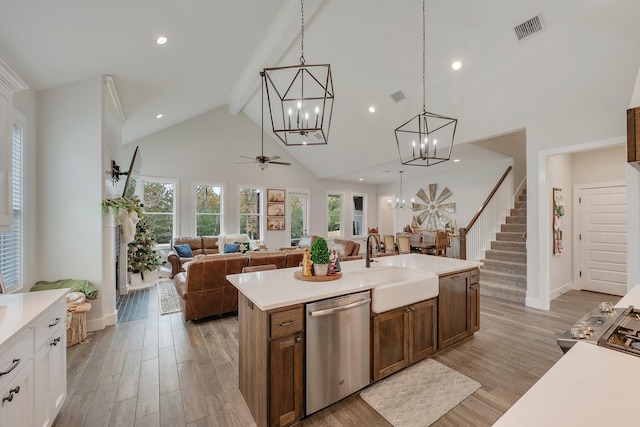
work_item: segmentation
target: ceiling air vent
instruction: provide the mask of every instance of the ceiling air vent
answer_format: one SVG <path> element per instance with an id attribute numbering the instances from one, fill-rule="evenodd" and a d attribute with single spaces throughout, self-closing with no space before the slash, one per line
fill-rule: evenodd
<path id="1" fill-rule="evenodd" d="M 392 94 L 391 93 L 391 98 L 397 103 L 405 99 L 405 96 L 401 90 L 400 90 L 396 92 Z"/>
<path id="2" fill-rule="evenodd" d="M 540 14 L 532 18 L 515 27 L 514 26 L 514 31 L 519 42 L 520 41 L 533 35 L 544 30 L 543 20 Z"/>

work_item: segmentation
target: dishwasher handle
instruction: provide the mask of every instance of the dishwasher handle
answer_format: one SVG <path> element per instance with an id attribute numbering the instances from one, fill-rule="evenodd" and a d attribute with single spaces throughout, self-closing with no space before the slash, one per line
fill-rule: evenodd
<path id="1" fill-rule="evenodd" d="M 367 304 L 371 303 L 371 298 L 360 300 L 346 305 L 322 310 L 308 312 L 312 317 L 316 317 L 325 316 L 337 313 L 354 308 Z"/>

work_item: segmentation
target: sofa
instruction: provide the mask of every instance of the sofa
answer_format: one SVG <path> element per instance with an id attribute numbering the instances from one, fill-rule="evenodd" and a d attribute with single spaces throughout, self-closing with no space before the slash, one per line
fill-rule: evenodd
<path id="1" fill-rule="evenodd" d="M 245 249 L 248 250 L 250 239 L 246 234 L 222 234 L 219 236 L 179 237 L 172 240 L 171 245 L 171 251 L 167 254 L 167 259 L 170 264 L 172 269 L 171 274 L 172 279 L 178 273 L 184 270 L 184 264 L 193 260 L 195 256 L 202 255 L 214 255 L 224 253 L 225 244 L 232 243 L 241 242 L 246 245 Z M 177 245 L 188 245 L 193 256 L 188 256 L 179 254 L 175 247 Z"/>
<path id="2" fill-rule="evenodd" d="M 335 238 L 328 242 L 330 251 L 335 249 L 341 261 L 346 261 L 359 259 L 363 259 L 363 256 L 359 254 L 360 248 L 360 243 L 346 239 Z M 300 238 L 298 246 L 279 248 L 277 250 L 286 251 L 297 249 L 311 248 L 312 245 L 316 240 L 318 236 L 314 235 L 305 235 Z"/>
<path id="3" fill-rule="evenodd" d="M 241 273 L 244 267 L 249 267 L 272 264 L 279 268 L 295 267 L 299 266 L 304 254 L 304 250 L 294 250 L 283 252 L 251 252 L 245 253 L 197 255 L 190 262 L 186 262 L 183 266 L 185 270 L 176 274 L 173 279 L 180 298 L 181 310 L 185 321 L 201 319 L 212 316 L 236 312 L 238 300 L 238 291 L 231 283 L 226 280 L 226 275 Z"/>

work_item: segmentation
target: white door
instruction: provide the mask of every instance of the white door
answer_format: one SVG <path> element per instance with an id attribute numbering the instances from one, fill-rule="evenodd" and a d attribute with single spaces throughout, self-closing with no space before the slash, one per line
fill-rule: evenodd
<path id="1" fill-rule="evenodd" d="M 290 246 L 297 246 L 301 236 L 306 235 L 308 230 L 307 226 L 308 218 L 308 194 L 303 192 L 289 192 L 289 210 L 290 232 Z"/>
<path id="2" fill-rule="evenodd" d="M 388 200 L 395 200 L 395 195 L 383 195 L 379 196 L 378 203 L 378 222 L 377 226 L 379 235 L 395 235 L 396 231 L 395 226 L 395 209 L 389 209 L 388 204 Z M 371 225 L 368 227 L 376 227 L 376 225 Z"/>
<path id="3" fill-rule="evenodd" d="M 626 254 L 627 250 L 626 241 L 627 230 L 626 221 L 626 185 L 592 188 L 584 188 L 579 190 L 580 221 L 579 226 L 580 263 L 576 280 L 580 289 L 616 295 L 623 295 L 627 292 L 626 267 Z"/>

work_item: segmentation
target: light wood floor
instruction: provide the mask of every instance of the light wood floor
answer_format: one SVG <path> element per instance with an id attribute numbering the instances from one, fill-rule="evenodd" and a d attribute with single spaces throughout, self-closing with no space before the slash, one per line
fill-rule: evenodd
<path id="1" fill-rule="evenodd" d="M 92 334 L 89 342 L 68 348 L 68 398 L 53 426 L 59 427 L 100 426 L 251 426 L 255 424 L 238 389 L 238 324 L 236 316 L 196 323 L 182 321 L 179 313 L 159 316 L 157 297 L 154 290 L 149 299 L 149 310 L 147 319 L 118 324 Z M 435 426 L 490 426 L 562 356 L 555 338 L 601 301 L 617 302 L 619 297 L 579 291 L 571 291 L 553 301 L 549 312 L 528 308 L 488 297 L 481 297 L 481 330 L 472 337 L 434 356 L 436 360 L 480 382 L 481 388 L 437 422 Z M 368 406 L 357 393 L 302 421 L 301 426 L 390 426 L 387 422 Z"/>

